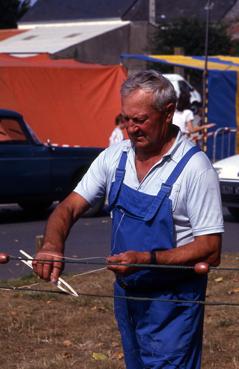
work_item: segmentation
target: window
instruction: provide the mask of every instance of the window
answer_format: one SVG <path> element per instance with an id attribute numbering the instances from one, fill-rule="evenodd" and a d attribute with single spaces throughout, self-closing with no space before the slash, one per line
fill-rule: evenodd
<path id="1" fill-rule="evenodd" d="M 26 136 L 21 127 L 18 121 L 11 119 L 1 119 L 0 122 L 0 144 L 6 142 L 6 143 L 15 142 L 13 143 L 28 141 Z"/>
<path id="2" fill-rule="evenodd" d="M 30 36 L 25 37 L 21 40 L 27 40 L 25 41 L 31 40 L 38 37 L 39 36 L 34 35 L 30 35 Z"/>
<path id="3" fill-rule="evenodd" d="M 71 33 L 73 34 L 66 35 L 65 38 L 73 38 L 81 35 L 81 33 Z"/>

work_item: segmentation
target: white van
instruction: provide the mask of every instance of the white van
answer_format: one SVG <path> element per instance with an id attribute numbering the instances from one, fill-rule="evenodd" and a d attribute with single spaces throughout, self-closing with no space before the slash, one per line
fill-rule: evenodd
<path id="1" fill-rule="evenodd" d="M 180 86 L 188 88 L 190 93 L 190 101 L 192 110 L 202 104 L 202 99 L 200 93 L 186 80 L 180 75 L 178 74 L 163 74 L 164 77 L 170 80 L 170 81 L 173 85 L 175 89 L 178 98 L 180 91 Z"/>

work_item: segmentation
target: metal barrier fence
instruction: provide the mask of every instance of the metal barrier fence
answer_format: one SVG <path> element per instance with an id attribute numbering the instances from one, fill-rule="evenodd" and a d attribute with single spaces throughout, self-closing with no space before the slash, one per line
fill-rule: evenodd
<path id="1" fill-rule="evenodd" d="M 237 133 L 237 128 L 223 127 L 222 128 L 218 128 L 214 133 L 213 138 L 213 152 L 212 161 L 214 162 L 217 160 L 219 160 L 229 156 L 235 154 L 237 149 L 237 141 L 236 137 Z"/>
<path id="2" fill-rule="evenodd" d="M 235 154 L 237 153 L 237 143 L 239 144 L 238 140 L 239 134 L 239 129 L 237 128 L 226 127 L 222 127 L 215 129 L 216 124 L 211 123 L 207 125 L 199 127 L 196 133 L 189 134 L 189 136 L 193 141 L 199 145 L 204 152 L 206 152 L 210 159 L 214 162 Z M 210 131 L 211 127 L 215 130 Z"/>

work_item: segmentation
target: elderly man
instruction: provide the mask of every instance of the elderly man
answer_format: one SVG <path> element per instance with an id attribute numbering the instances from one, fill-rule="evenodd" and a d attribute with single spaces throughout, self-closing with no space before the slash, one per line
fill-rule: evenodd
<path id="1" fill-rule="evenodd" d="M 197 274 L 191 269 L 147 268 L 147 264 L 183 265 L 190 266 L 202 261 L 214 266 L 220 263 L 221 234 L 223 230 L 223 223 L 219 187 L 216 173 L 206 155 L 184 137 L 172 122 L 176 101 L 175 92 L 171 83 L 156 71 L 150 70 L 132 75 L 124 83 L 121 90 L 122 102 L 122 115 L 129 139 L 108 148 L 97 158 L 72 194 L 55 209 L 48 222 L 43 248 L 35 257 L 41 259 L 51 259 L 53 263 L 43 263 L 34 261 L 34 271 L 47 280 L 57 280 L 60 273 L 61 264 L 58 260 L 62 257 L 65 240 L 73 223 L 98 199 L 106 194 L 112 214 L 112 234 L 111 255 L 107 258 L 108 268 L 115 273 L 115 313 L 121 335 L 127 369 L 200 369 L 203 321 L 203 306 L 192 301 L 204 300 L 207 281 L 206 276 Z M 145 264 L 144 269 L 127 264 Z"/>

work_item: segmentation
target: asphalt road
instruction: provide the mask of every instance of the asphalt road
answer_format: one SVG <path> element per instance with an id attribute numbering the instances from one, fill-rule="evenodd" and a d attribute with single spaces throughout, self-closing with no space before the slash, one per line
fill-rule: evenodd
<path id="1" fill-rule="evenodd" d="M 21 248 L 33 256 L 35 252 L 36 236 L 43 234 L 49 213 L 39 218 L 33 218 L 25 214 L 19 207 L 14 205 L 9 206 L 0 206 L 0 233 L 1 239 L 0 250 L 14 256 L 20 256 L 19 251 Z M 110 247 L 111 221 L 109 216 L 102 214 L 102 216 L 91 218 L 82 218 L 74 225 L 66 243 L 66 251 L 65 255 L 70 257 L 91 258 L 91 262 L 95 260 L 98 263 L 104 261 L 104 257 L 109 254 Z M 239 252 L 239 222 L 232 218 L 224 208 L 225 232 L 223 239 L 223 252 Z M 0 279 L 3 280 L 17 278 L 21 276 L 28 275 L 32 271 L 20 261 L 11 261 L 7 264 L 0 266 Z M 80 273 L 90 269 L 100 267 L 91 265 L 67 264 L 64 272 Z"/>

